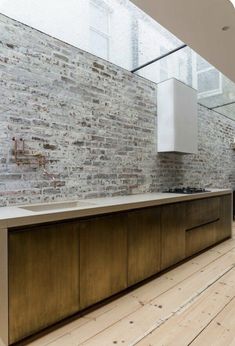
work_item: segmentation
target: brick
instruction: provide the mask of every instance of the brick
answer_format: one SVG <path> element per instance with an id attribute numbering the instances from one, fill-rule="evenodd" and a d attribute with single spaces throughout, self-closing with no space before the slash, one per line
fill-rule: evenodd
<path id="1" fill-rule="evenodd" d="M 199 155 L 158 154 L 156 146 L 157 101 L 156 97 L 157 85 L 151 82 L 77 48 L 71 46 L 4 16 L 0 14 L 1 33 L 4 38 L 0 60 L 0 81 L 1 99 L 0 112 L 1 128 L 0 137 L 1 141 L 0 152 L 0 206 L 46 202 L 81 198 L 115 196 L 147 192 L 155 192 L 179 185 L 208 187 L 235 188 L 235 151 L 230 150 L 230 144 L 235 136 L 235 122 L 199 105 Z M 43 175 L 42 168 L 32 165 L 16 165 L 11 140 L 14 136 L 24 138 L 28 152 L 40 152 L 47 155 L 46 169 L 50 173 L 55 174 L 58 185 L 55 189 L 52 180 Z M 20 42 L 20 47 L 12 46 L 10 42 Z"/>

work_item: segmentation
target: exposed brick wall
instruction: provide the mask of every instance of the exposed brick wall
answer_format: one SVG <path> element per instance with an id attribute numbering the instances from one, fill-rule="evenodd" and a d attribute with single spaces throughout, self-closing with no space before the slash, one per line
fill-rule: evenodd
<path id="1" fill-rule="evenodd" d="M 235 187 L 234 166 L 234 152 L 230 148 L 230 144 L 235 136 L 235 122 L 202 107 L 199 108 L 199 137 L 200 151 L 199 155 L 156 154 L 156 122 L 157 104 L 155 84 L 118 67 L 19 23 L 0 15 L 0 119 L 1 123 L 0 140 L 0 205 L 14 204 L 102 196 L 137 193 L 151 191 L 159 191 L 179 184 L 214 187 Z M 32 165 L 23 165 L 17 166 L 14 160 L 12 137 L 23 138 L 28 152 L 40 152 L 48 156 L 47 172 L 55 174 L 59 182 L 56 188 L 50 178 L 43 175 L 42 169 Z"/>

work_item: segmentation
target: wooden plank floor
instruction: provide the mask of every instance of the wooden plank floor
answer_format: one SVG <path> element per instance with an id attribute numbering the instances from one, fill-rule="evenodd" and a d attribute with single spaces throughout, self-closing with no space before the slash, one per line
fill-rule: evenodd
<path id="1" fill-rule="evenodd" d="M 168 345 L 181 346 L 187 345 L 198 346 L 227 346 L 235 345 L 235 222 L 233 228 L 233 238 L 215 247 L 170 271 L 156 279 L 142 286 L 122 297 L 71 323 L 31 343 L 30 346 L 109 346 L 113 345 L 164 346 Z"/>

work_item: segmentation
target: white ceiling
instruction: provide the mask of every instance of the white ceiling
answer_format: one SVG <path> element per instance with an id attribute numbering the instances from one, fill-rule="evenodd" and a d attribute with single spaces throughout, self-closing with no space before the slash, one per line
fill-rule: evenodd
<path id="1" fill-rule="evenodd" d="M 153 18 L 207 60 L 229 78 L 235 82 L 235 10 L 232 4 L 229 0 L 132 0 L 132 2 Z M 221 29 L 226 26 L 230 26 L 229 30 L 225 31 Z"/>

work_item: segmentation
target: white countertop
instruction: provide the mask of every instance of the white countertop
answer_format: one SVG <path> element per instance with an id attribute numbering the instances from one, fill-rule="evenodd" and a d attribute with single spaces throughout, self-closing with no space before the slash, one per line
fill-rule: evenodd
<path id="1" fill-rule="evenodd" d="M 210 189 L 210 192 L 191 194 L 156 193 L 149 193 L 123 196 L 99 198 L 82 200 L 72 200 L 75 202 L 81 203 L 81 205 L 75 207 L 71 206 L 68 208 L 59 207 L 42 211 L 32 211 L 24 209 L 24 207 L 34 207 L 39 205 L 4 207 L 0 208 L 0 229 L 3 229 L 15 227 L 63 220 L 103 214 L 134 209 L 180 202 L 217 196 L 232 193 L 232 190 L 228 189 Z M 72 201 L 66 201 L 62 202 L 50 203 L 50 205 L 61 203 L 67 203 Z M 45 206 L 42 204 L 38 206 Z"/>

